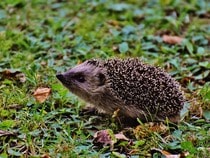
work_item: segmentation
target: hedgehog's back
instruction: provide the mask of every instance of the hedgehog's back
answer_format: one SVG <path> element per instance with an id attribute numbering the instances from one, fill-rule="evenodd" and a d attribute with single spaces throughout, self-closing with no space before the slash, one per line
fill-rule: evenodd
<path id="1" fill-rule="evenodd" d="M 151 114 L 155 114 L 159 118 L 164 118 L 179 115 L 181 109 L 182 109 L 184 102 L 184 98 L 182 93 L 180 90 L 180 85 L 168 74 L 159 68 L 142 63 L 139 59 L 135 59 L 131 58 L 132 59 L 123 59 L 125 60 L 117 59 L 111 59 L 106 61 L 104 65 L 107 70 L 107 76 L 109 76 L 110 86 L 111 91 L 113 95 L 123 101 L 124 106 L 131 107 L 136 107 L 133 109 L 139 109 L 144 111 L 146 115 Z"/>

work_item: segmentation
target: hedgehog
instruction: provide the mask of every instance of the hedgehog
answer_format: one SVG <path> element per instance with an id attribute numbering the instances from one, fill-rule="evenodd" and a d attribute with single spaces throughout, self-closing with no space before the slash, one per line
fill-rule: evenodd
<path id="1" fill-rule="evenodd" d="M 161 68 L 150 65 L 143 62 L 138 58 L 116 59 L 109 59 L 105 60 L 97 59 L 90 59 L 74 67 L 63 73 L 56 74 L 56 76 L 64 86 L 70 90 L 71 92 L 92 105 L 97 109 L 111 115 L 112 114 L 117 111 L 117 115 L 130 119 L 139 119 L 146 122 L 153 121 L 165 121 L 167 118 L 170 122 L 177 123 L 180 121 L 180 112 L 183 107 L 185 100 L 179 83 Z"/>

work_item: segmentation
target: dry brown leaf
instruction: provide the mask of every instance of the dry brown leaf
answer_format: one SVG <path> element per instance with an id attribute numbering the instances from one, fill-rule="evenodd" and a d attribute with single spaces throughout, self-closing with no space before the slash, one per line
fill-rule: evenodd
<path id="1" fill-rule="evenodd" d="M 110 150 L 112 150 L 114 148 L 114 144 L 119 140 L 123 140 L 128 141 L 130 140 L 121 132 L 117 134 L 114 134 L 112 130 L 108 129 L 104 130 L 101 130 L 96 132 L 94 135 L 93 143 L 96 145 L 101 145 L 105 146 L 109 145 L 110 146 Z"/>
<path id="2" fill-rule="evenodd" d="M 9 79 L 13 79 L 22 83 L 24 83 L 26 80 L 25 74 L 19 71 L 7 69 L 8 70 L 2 70 L 4 71 L 0 72 L 2 74 L 3 78 Z"/>
<path id="3" fill-rule="evenodd" d="M 175 154 L 177 155 L 173 154 L 172 154 L 167 151 L 155 148 L 151 149 L 152 156 L 154 153 L 161 153 L 163 157 L 164 156 L 166 158 L 181 158 L 181 154 Z"/>
<path id="4" fill-rule="evenodd" d="M 110 149 L 111 151 L 114 147 L 114 145 L 116 142 L 117 141 L 112 131 L 113 130 L 105 129 L 107 130 L 102 130 L 98 131 L 94 134 L 94 138 L 93 142 L 95 145 L 99 144 L 97 145 L 101 145 L 105 146 L 110 145 Z"/>
<path id="5" fill-rule="evenodd" d="M 37 88 L 34 93 L 33 95 L 35 98 L 39 103 L 43 103 L 48 97 L 50 95 L 51 89 L 50 88 L 46 88 L 40 87 L 41 88 Z"/>
<path id="6" fill-rule="evenodd" d="M 21 73 L 19 73 L 14 76 L 22 83 L 24 83 L 26 80 L 25 74 Z"/>
<path id="7" fill-rule="evenodd" d="M 121 132 L 117 134 L 115 134 L 116 139 L 119 140 L 124 140 L 129 141 L 129 139 Z"/>
<path id="8" fill-rule="evenodd" d="M 163 37 L 162 38 L 165 43 L 172 44 L 181 44 L 181 42 L 182 42 L 184 38 L 177 36 L 163 35 Z"/>
<path id="9" fill-rule="evenodd" d="M 48 155 L 50 154 L 45 153 L 47 154 L 44 154 L 40 157 L 43 158 L 52 158 Z"/>
<path id="10" fill-rule="evenodd" d="M 99 130 L 101 131 L 97 131 L 94 135 L 94 142 L 99 143 L 106 145 L 110 144 L 110 145 L 114 144 L 114 140 L 112 140 L 112 136 L 111 135 L 110 130 Z"/>

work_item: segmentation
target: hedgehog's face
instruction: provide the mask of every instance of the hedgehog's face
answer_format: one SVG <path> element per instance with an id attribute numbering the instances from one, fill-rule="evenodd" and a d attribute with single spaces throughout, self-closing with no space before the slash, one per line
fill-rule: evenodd
<path id="1" fill-rule="evenodd" d="M 56 76 L 62 83 L 65 87 L 66 87 L 73 93 L 85 100 L 88 101 L 91 99 L 93 99 L 95 95 L 97 95 L 98 90 L 105 85 L 106 79 L 104 73 L 101 68 L 98 67 L 92 64 L 85 62 L 61 74 L 57 74 Z"/>

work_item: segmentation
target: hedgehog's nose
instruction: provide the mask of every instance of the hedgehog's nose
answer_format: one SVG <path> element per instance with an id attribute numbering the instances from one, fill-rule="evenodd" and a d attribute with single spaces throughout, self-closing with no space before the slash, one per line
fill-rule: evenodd
<path id="1" fill-rule="evenodd" d="M 65 81 L 65 78 L 63 74 L 56 74 L 56 76 L 61 82 Z"/>

